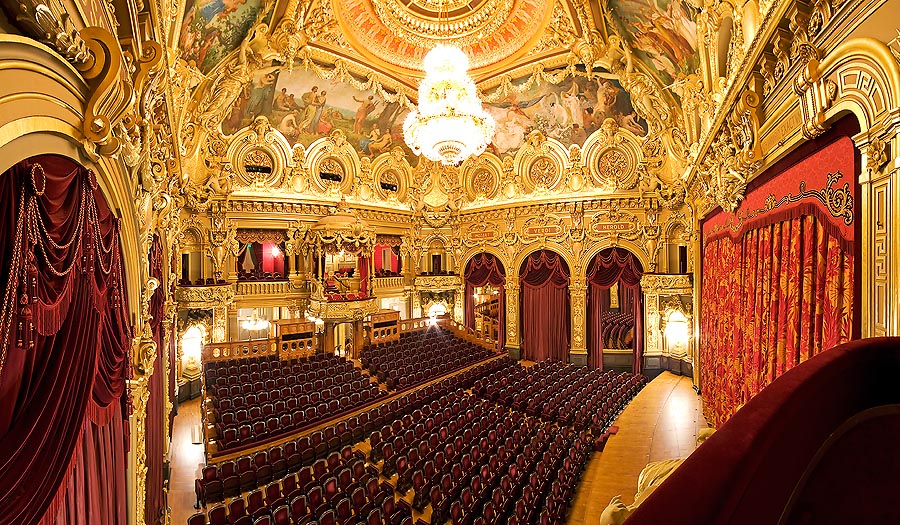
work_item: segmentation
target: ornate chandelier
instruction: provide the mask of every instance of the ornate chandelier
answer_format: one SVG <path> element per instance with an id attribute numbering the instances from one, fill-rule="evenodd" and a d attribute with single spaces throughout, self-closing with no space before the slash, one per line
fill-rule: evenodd
<path id="1" fill-rule="evenodd" d="M 419 87 L 419 101 L 418 110 L 413 110 L 408 116 L 403 126 L 404 140 L 415 153 L 445 165 L 455 165 L 474 155 L 480 155 L 493 138 L 495 124 L 493 118 L 484 111 L 473 81 L 467 73 L 469 64 L 467 56 L 458 47 L 440 44 L 427 53 L 422 64 L 426 75 Z"/>

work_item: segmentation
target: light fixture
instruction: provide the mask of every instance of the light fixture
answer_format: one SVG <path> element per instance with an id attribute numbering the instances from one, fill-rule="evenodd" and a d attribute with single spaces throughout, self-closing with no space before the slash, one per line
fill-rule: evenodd
<path id="1" fill-rule="evenodd" d="M 281 252 L 280 251 L 278 247 L 278 246 L 273 244 L 272 248 L 271 249 L 271 254 L 273 258 L 275 258 L 279 256 Z"/>
<path id="2" fill-rule="evenodd" d="M 475 83 L 468 74 L 469 59 L 461 49 L 453 45 L 439 44 L 427 53 L 423 61 L 425 76 L 419 87 L 418 109 L 410 112 L 403 126 L 404 140 L 414 153 L 423 155 L 430 160 L 447 165 L 457 165 L 469 157 L 480 155 L 493 138 L 495 123 L 493 118 L 486 113 L 477 94 Z M 438 26 L 443 26 L 439 15 Z M 441 0 L 440 7 L 442 12 L 444 4 Z"/>
<path id="3" fill-rule="evenodd" d="M 241 326 L 244 329 L 248 331 L 258 331 L 263 330 L 269 327 L 270 325 L 269 321 L 265 319 L 260 319 L 257 314 L 256 310 L 254 310 L 251 318 L 245 319 L 242 321 Z"/>

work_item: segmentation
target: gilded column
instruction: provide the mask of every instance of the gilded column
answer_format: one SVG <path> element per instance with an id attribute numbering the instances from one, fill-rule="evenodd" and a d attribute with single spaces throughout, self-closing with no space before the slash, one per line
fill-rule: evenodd
<path id="1" fill-rule="evenodd" d="M 466 301 L 473 300 L 465 296 L 466 288 L 464 281 L 463 283 L 459 288 L 456 294 L 456 299 L 454 302 L 454 309 L 453 316 L 456 321 L 461 324 L 465 325 L 465 307 Z"/>
<path id="2" fill-rule="evenodd" d="M 506 298 L 506 341 L 505 346 L 510 356 L 514 359 L 521 359 L 520 337 L 519 326 L 519 297 L 520 287 L 517 275 L 508 276 L 505 288 Z"/>
<path id="3" fill-rule="evenodd" d="M 574 275 L 571 279 L 569 284 L 571 316 L 571 339 L 569 355 L 569 362 L 581 366 L 587 366 L 587 355 L 585 331 L 586 321 L 586 285 L 585 278 L 581 275 Z"/>
<path id="4" fill-rule="evenodd" d="M 221 306 L 217 306 L 213 308 L 213 319 L 212 342 L 227 342 L 227 328 L 228 312 L 227 306 L 223 305 Z"/>

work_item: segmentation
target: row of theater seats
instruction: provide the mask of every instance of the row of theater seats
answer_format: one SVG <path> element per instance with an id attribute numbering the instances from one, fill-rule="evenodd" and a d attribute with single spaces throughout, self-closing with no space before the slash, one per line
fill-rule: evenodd
<path id="1" fill-rule="evenodd" d="M 198 504 L 217 503 L 278 479 L 285 473 L 296 473 L 318 459 L 322 459 L 346 446 L 361 441 L 372 431 L 415 414 L 418 409 L 436 400 L 444 398 L 450 391 L 471 386 L 476 380 L 500 369 L 503 359 L 482 364 L 462 373 L 375 407 L 310 434 L 237 459 L 207 466 L 203 469 L 201 478 L 194 481 Z"/>
<path id="2" fill-rule="evenodd" d="M 272 380 L 277 381 L 266 389 L 290 385 L 284 381 L 296 381 L 298 376 L 304 380 L 329 377 L 333 373 L 350 371 L 354 368 L 352 363 L 338 356 L 331 354 L 318 354 L 313 356 L 283 360 L 275 356 L 260 356 L 204 363 L 204 372 L 207 386 L 226 386 Z M 282 383 L 276 383 L 280 378 Z"/>
<path id="3" fill-rule="evenodd" d="M 624 407 L 648 381 L 644 376 L 628 373 L 604 372 L 554 361 L 543 361 L 531 367 L 514 366 L 474 384 L 473 390 L 477 395 L 544 419 L 580 429 L 591 428 L 597 435 L 604 431 Z"/>
<path id="4" fill-rule="evenodd" d="M 315 523 L 348 525 L 352 523 L 383 523 L 382 516 L 390 516 L 392 523 L 412 525 L 411 514 L 408 508 L 395 504 L 393 488 L 388 484 L 379 482 L 377 469 L 366 465 L 364 460 L 349 447 L 345 447 L 341 453 L 332 453 L 327 460 L 319 459 L 314 463 L 267 485 L 264 490 L 255 490 L 243 497 L 237 496 L 226 505 L 217 505 L 205 513 L 197 513 L 189 519 L 188 525 L 257 525 L 264 524 L 287 525 Z"/>
<path id="5" fill-rule="evenodd" d="M 382 391 L 347 360 L 333 355 L 319 355 L 311 357 L 280 361 L 276 356 L 257 357 L 227 361 L 212 362 L 205 365 L 207 423 L 214 425 L 217 451 L 221 452 L 241 446 L 248 446 L 310 425 L 325 418 L 368 403 L 386 394 Z"/>
<path id="6" fill-rule="evenodd" d="M 390 478 L 396 474 L 396 490 L 402 494 L 414 489 L 413 508 L 421 512 L 431 505 L 431 523 L 438 525 L 450 521 L 455 525 L 467 523 L 529 523 L 542 515 L 542 520 L 558 522 L 564 519 L 567 505 L 590 451 L 590 437 L 585 433 L 578 433 L 502 407 L 498 407 L 459 391 L 444 402 L 431 404 L 431 413 L 418 422 L 413 418 L 404 425 L 391 425 L 372 435 L 372 461 L 382 463 L 382 476 Z"/>
<path id="7" fill-rule="evenodd" d="M 632 313 L 613 312 L 606 312 L 602 317 L 602 338 L 604 348 L 615 348 L 622 349 L 631 347 L 631 337 L 633 337 L 634 321 L 634 317 Z"/>
<path id="8" fill-rule="evenodd" d="M 364 347 L 361 353 L 361 361 L 365 367 L 391 390 L 408 388 L 434 379 L 460 368 L 466 367 L 495 355 L 491 351 L 456 337 L 450 332 L 441 329 L 433 334 L 426 340 L 401 340 L 375 346 Z"/>

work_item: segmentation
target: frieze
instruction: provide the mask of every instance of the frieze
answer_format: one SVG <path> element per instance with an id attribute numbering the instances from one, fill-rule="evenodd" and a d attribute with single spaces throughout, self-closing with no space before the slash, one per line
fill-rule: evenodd
<path id="1" fill-rule="evenodd" d="M 200 308 L 232 304 L 235 294 L 235 284 L 228 284 L 226 285 L 210 286 L 200 287 L 202 286 L 178 287 L 176 290 L 176 298 L 181 308 Z"/>
<path id="2" fill-rule="evenodd" d="M 419 275 L 415 279 L 415 287 L 420 288 L 438 289 L 445 288 L 450 288 L 454 289 L 460 286 L 462 282 L 460 276 L 456 275 L 428 276 Z"/>
<path id="3" fill-rule="evenodd" d="M 692 293 L 693 287 L 692 278 L 692 274 L 644 274 L 641 279 L 641 287 L 645 294 L 652 295 L 657 295 L 661 293 L 672 293 L 678 291 L 682 293 Z"/>
<path id="4" fill-rule="evenodd" d="M 379 310 L 379 302 L 375 297 L 363 300 L 345 301 L 323 301 L 315 299 L 311 299 L 309 303 L 308 313 L 326 322 L 359 321 L 363 319 L 369 315 L 375 313 Z"/>

